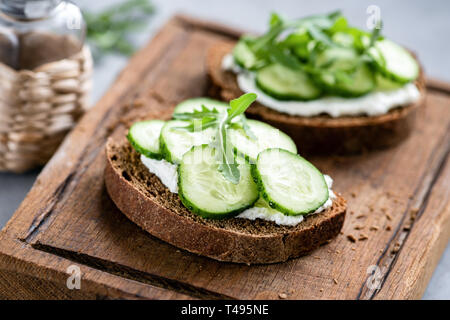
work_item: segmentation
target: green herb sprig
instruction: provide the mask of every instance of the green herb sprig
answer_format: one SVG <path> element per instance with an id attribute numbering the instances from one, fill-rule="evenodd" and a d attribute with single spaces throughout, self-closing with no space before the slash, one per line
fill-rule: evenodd
<path id="1" fill-rule="evenodd" d="M 220 163 L 218 169 L 226 179 L 235 184 L 238 184 L 240 180 L 240 172 L 235 158 L 234 151 L 230 146 L 228 140 L 228 129 L 232 126 L 238 125 L 242 127 L 247 135 L 251 139 L 256 139 L 256 137 L 248 125 L 244 114 L 245 110 L 256 100 L 257 95 L 253 93 L 247 93 L 236 99 L 230 101 L 229 106 L 225 112 L 219 112 L 216 108 L 210 109 L 203 105 L 200 110 L 196 110 L 186 113 L 175 113 L 173 116 L 174 119 L 189 121 L 188 126 L 172 128 L 176 130 L 185 130 L 192 132 L 199 130 L 204 130 L 215 126 L 216 132 L 214 139 L 210 144 L 216 151 L 216 155 Z M 240 121 L 232 121 L 238 117 Z"/>
<path id="2" fill-rule="evenodd" d="M 97 59 L 106 54 L 113 53 L 118 53 L 124 55 L 129 55 L 133 53 L 135 49 L 130 40 L 130 35 L 135 32 L 141 29 L 148 23 L 149 19 L 155 12 L 155 8 L 149 0 L 128 0 L 121 3 L 109 7 L 103 11 L 96 13 L 85 11 L 83 13 L 87 26 L 87 39 L 91 46 L 95 58 Z"/>
<path id="3" fill-rule="evenodd" d="M 278 63 L 294 70 L 303 70 L 314 78 L 332 77 L 339 82 L 347 82 L 352 81 L 352 73 L 362 63 L 372 62 L 372 58 L 368 53 L 375 43 L 380 38 L 381 24 L 370 33 L 348 25 L 347 20 L 339 10 L 328 14 L 315 15 L 293 20 L 287 20 L 274 12 L 271 16 L 269 22 L 269 30 L 263 35 L 258 37 L 244 36 L 240 39 L 240 43 L 248 48 L 249 53 L 253 55 L 253 64 L 242 67 L 254 71 L 273 63 Z M 320 65 L 317 63 L 317 59 L 327 48 L 341 48 L 355 51 L 359 54 L 352 69 L 337 69 L 334 59 Z"/>

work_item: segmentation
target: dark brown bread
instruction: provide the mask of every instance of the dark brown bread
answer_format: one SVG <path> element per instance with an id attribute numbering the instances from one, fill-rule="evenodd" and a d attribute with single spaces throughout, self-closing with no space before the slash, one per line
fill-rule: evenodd
<path id="1" fill-rule="evenodd" d="M 197 254 L 207 256 L 216 260 L 250 264 L 275 263 L 306 254 L 334 237 L 340 232 L 345 218 L 346 206 L 345 200 L 340 196 L 335 200 L 332 207 L 322 213 L 306 217 L 304 221 L 295 227 L 281 226 L 271 222 L 258 219 L 254 221 L 237 218 L 221 220 L 209 220 L 192 213 L 183 206 L 177 194 L 171 193 L 156 176 L 152 174 L 141 164 L 140 157 L 133 149 L 126 140 L 116 142 L 110 139 L 106 145 L 107 163 L 105 171 L 105 181 L 107 190 L 111 198 L 117 206 L 129 219 L 154 236 L 175 246 Z"/>
<path id="2" fill-rule="evenodd" d="M 254 103 L 247 111 L 248 116 L 268 123 L 282 130 L 294 139 L 301 154 L 334 154 L 358 153 L 367 150 L 384 148 L 395 145 L 408 137 L 414 126 L 416 115 L 420 107 L 424 105 L 425 91 L 425 81 L 422 71 L 416 83 L 421 93 L 421 99 L 416 103 L 400 108 L 393 109 L 386 114 L 378 116 L 348 116 L 335 118 L 325 115 L 311 117 L 291 116 L 266 107 L 258 103 Z M 221 42 L 211 48 L 208 53 L 207 62 L 207 69 L 212 85 L 210 92 L 216 94 L 216 98 L 231 100 L 243 94 L 237 84 L 235 75 L 231 72 L 224 71 L 221 66 L 224 55 L 230 53 L 235 43 L 231 42 Z"/>

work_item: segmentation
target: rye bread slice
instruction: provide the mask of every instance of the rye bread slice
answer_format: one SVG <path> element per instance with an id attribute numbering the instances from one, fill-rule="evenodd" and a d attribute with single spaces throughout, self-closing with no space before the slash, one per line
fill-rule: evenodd
<path id="1" fill-rule="evenodd" d="M 332 207 L 322 213 L 309 216 L 301 223 L 294 227 L 280 226 L 275 223 L 258 219 L 254 221 L 237 218 L 218 220 L 205 219 L 192 213 L 183 206 L 177 194 L 171 193 L 154 174 L 150 173 L 140 160 L 140 156 L 129 144 L 127 140 L 117 141 L 109 140 L 106 147 L 107 162 L 105 172 L 105 181 L 108 194 L 119 209 L 132 221 L 152 235 L 175 246 L 193 253 L 205 256 L 222 261 L 251 264 L 259 264 L 281 262 L 288 259 L 304 255 L 338 235 L 343 225 L 346 209 L 346 202 L 339 194 Z"/>
<path id="2" fill-rule="evenodd" d="M 266 122 L 282 130 L 294 139 L 301 154 L 341 154 L 360 153 L 367 150 L 384 148 L 396 145 L 408 137 L 413 129 L 417 112 L 424 105 L 425 95 L 425 84 L 424 76 L 422 69 L 416 83 L 421 93 L 421 98 L 418 102 L 399 108 L 394 108 L 386 114 L 378 116 L 346 116 L 333 118 L 325 114 L 311 117 L 293 116 L 274 110 L 255 102 L 246 112 L 249 117 Z M 222 70 L 222 58 L 233 50 L 235 42 L 219 42 L 209 49 L 207 59 L 207 69 L 212 85 L 210 92 L 220 99 L 231 100 L 243 94 L 237 85 L 235 73 Z"/>

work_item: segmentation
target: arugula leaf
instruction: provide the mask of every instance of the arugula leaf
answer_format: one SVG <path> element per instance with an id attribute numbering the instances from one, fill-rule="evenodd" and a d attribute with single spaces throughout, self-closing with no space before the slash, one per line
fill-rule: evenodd
<path id="1" fill-rule="evenodd" d="M 274 12 L 272 13 L 271 14 L 269 24 L 271 28 L 275 27 L 276 26 L 282 25 L 284 22 L 284 21 L 281 17 L 281 16 Z"/>
<path id="2" fill-rule="evenodd" d="M 230 101 L 230 107 L 228 110 L 228 116 L 226 120 L 228 122 L 229 122 L 234 118 L 244 113 L 247 108 L 256 100 L 257 96 L 255 93 L 248 93 L 243 95 L 236 99 Z"/>
<path id="3" fill-rule="evenodd" d="M 339 16 L 335 21 L 333 25 L 328 31 L 332 34 L 339 32 L 345 32 L 348 28 L 348 22 L 346 18 L 342 16 Z"/>
<path id="4" fill-rule="evenodd" d="M 216 136 L 216 143 L 212 145 L 216 150 L 220 163 L 218 170 L 221 172 L 224 178 L 228 180 L 234 184 L 238 184 L 240 180 L 240 173 L 237 162 L 236 163 L 232 146 L 228 144 L 227 135 L 227 123 L 226 119 L 220 122 Z"/>
<path id="5" fill-rule="evenodd" d="M 355 27 L 350 26 L 347 20 L 339 10 L 326 14 L 314 15 L 292 20 L 288 20 L 275 13 L 271 14 L 269 22 L 269 30 L 260 37 L 244 37 L 240 39 L 245 42 L 249 51 L 253 53 L 256 63 L 252 64 L 251 70 L 256 71 L 263 67 L 273 63 L 278 63 L 294 70 L 302 70 L 313 77 L 333 79 L 333 82 L 348 83 L 353 80 L 352 73 L 359 64 L 373 61 L 373 57 L 367 52 L 374 49 L 374 44 L 380 37 L 380 28 L 376 28 L 370 33 Z M 336 61 L 331 60 L 327 63 L 317 64 L 317 60 L 321 57 L 322 53 L 330 48 L 346 48 L 354 50 L 357 54 L 355 58 L 355 68 L 347 68 L 348 63 L 341 63 L 345 57 L 336 56 Z"/>
<path id="6" fill-rule="evenodd" d="M 257 138 L 256 136 L 251 129 L 247 122 L 247 120 L 245 116 L 244 115 L 241 119 L 242 129 L 243 127 L 244 131 L 248 137 L 252 140 L 257 140 Z"/>
<path id="7" fill-rule="evenodd" d="M 195 108 L 193 112 L 179 113 L 174 113 L 173 116 L 174 119 L 180 120 L 201 119 L 207 117 L 216 117 L 219 113 L 219 112 L 216 108 L 210 109 L 208 109 L 205 105 L 201 105 L 201 110 L 196 110 Z"/>
<path id="8" fill-rule="evenodd" d="M 342 17 L 342 13 L 341 10 L 336 10 L 326 15 L 329 19 L 334 20 L 338 19 L 338 18 Z"/>
<path id="9" fill-rule="evenodd" d="M 302 68 L 302 64 L 293 55 L 293 54 L 288 51 L 284 50 L 282 50 L 276 46 L 272 45 L 272 46 L 268 47 L 268 52 L 270 53 L 271 59 L 274 63 L 275 62 L 282 64 L 291 69 L 300 69 Z"/>
<path id="10" fill-rule="evenodd" d="M 240 179 L 240 172 L 237 164 L 235 160 L 234 151 L 232 146 L 228 144 L 227 135 L 227 130 L 234 118 L 243 114 L 248 107 L 257 99 L 257 95 L 253 93 L 247 93 L 236 99 L 230 101 L 230 108 L 228 109 L 227 116 L 221 119 L 216 137 L 217 141 L 216 147 L 221 163 L 219 166 L 219 170 L 227 180 L 235 184 L 238 184 Z M 244 130 L 250 131 L 249 135 L 256 138 L 248 126 L 245 120 L 241 120 Z M 241 119 L 245 119 L 244 115 Z"/>
<path id="11" fill-rule="evenodd" d="M 173 130 L 185 130 L 192 132 L 213 127 L 217 129 L 214 141 L 209 145 L 216 150 L 217 159 L 220 163 L 218 169 L 227 180 L 238 185 L 240 178 L 240 171 L 236 162 L 233 147 L 228 143 L 227 134 L 228 129 L 235 125 L 241 125 L 247 135 L 251 139 L 257 139 L 247 123 L 244 114 L 245 110 L 256 100 L 257 95 L 253 93 L 247 93 L 236 99 L 230 101 L 229 106 L 225 112 L 219 112 L 216 108 L 210 109 L 203 105 L 200 110 L 194 110 L 191 112 L 173 114 L 174 119 L 186 121 L 188 124 L 183 127 L 174 127 Z M 232 122 L 232 120 L 240 116 L 239 121 Z"/>
<path id="12" fill-rule="evenodd" d="M 301 27 L 297 29 L 297 30 L 290 34 L 283 40 L 278 43 L 278 45 L 282 47 L 286 47 L 290 48 L 295 47 L 302 46 L 308 43 L 311 39 L 305 27 Z"/>
<path id="13" fill-rule="evenodd" d="M 217 118 L 209 117 L 210 118 L 204 117 L 206 118 L 198 119 L 192 119 L 188 125 L 183 127 L 172 127 L 171 130 L 185 130 L 190 132 L 201 131 L 202 131 L 208 128 L 216 126 L 218 123 Z"/>
<path id="14" fill-rule="evenodd" d="M 329 14 L 321 15 L 314 15 L 291 21 L 285 20 L 275 13 L 271 15 L 269 23 L 270 27 L 269 31 L 265 34 L 259 37 L 250 39 L 246 38 L 246 42 L 248 47 L 253 53 L 255 57 L 259 62 L 257 67 L 262 67 L 270 63 L 275 62 L 283 64 L 290 68 L 300 69 L 302 65 L 298 63 L 298 57 L 294 56 L 292 52 L 308 52 L 308 43 L 315 42 L 313 48 L 317 48 L 323 46 L 336 46 L 327 31 L 334 26 L 340 21 L 339 25 L 346 24 L 346 19 L 342 20 L 341 12 L 337 11 Z M 286 39 L 280 39 L 285 32 L 289 33 Z M 308 56 L 305 54 L 300 54 L 300 56 Z"/>
<path id="15" fill-rule="evenodd" d="M 263 51 L 265 46 L 274 41 L 283 30 L 283 28 L 280 24 L 280 26 L 277 26 L 272 29 L 266 34 L 261 37 L 254 40 L 251 44 L 251 49 L 255 52 L 257 57 L 259 52 Z"/>
<path id="16" fill-rule="evenodd" d="M 373 28 L 370 38 L 369 48 L 373 46 L 380 36 L 381 30 L 383 25 L 381 19 L 378 23 L 378 25 Z"/>

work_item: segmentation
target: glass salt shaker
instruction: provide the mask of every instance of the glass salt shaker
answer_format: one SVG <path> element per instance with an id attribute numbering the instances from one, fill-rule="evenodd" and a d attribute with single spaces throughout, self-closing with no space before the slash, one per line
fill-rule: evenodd
<path id="1" fill-rule="evenodd" d="M 85 24 L 80 10 L 73 2 L 57 0 L 0 0 L 0 61 L 5 64 L 17 70 L 32 69 L 49 62 L 56 61 L 72 56 L 82 49 L 85 39 Z"/>

